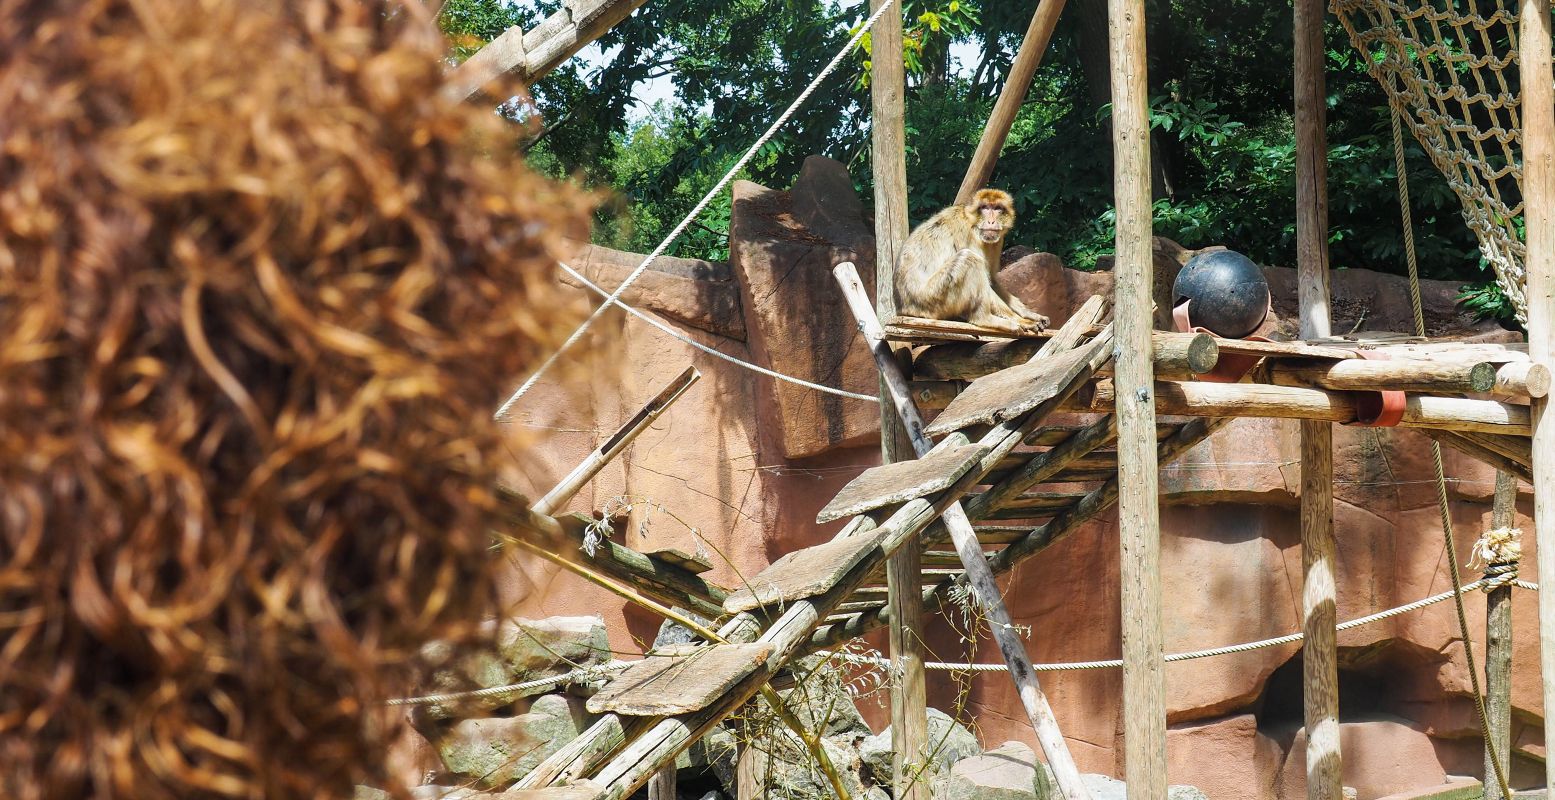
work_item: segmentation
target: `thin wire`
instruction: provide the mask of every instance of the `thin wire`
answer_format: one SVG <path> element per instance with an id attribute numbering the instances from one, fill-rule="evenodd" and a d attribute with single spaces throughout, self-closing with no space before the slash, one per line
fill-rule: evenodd
<path id="1" fill-rule="evenodd" d="M 573 333 L 499 408 L 493 416 L 499 420 L 505 419 L 513 406 L 523 395 L 529 391 L 554 362 L 583 336 L 586 331 L 620 296 L 684 231 L 723 190 L 756 154 L 759 149 L 767 143 L 861 40 L 885 11 L 893 7 L 895 0 L 885 0 L 832 59 L 788 107 L 675 227 L 608 297 Z"/>
<path id="2" fill-rule="evenodd" d="M 670 336 L 703 352 L 761 374 L 818 391 L 848 398 L 878 403 L 878 398 L 818 384 L 771 370 L 742 360 L 707 346 L 681 334 L 669 326 L 614 297 L 566 264 L 558 262 L 561 269 L 588 288 L 606 298 L 601 308 L 608 308 L 612 304 Z"/>
<path id="3" fill-rule="evenodd" d="M 1510 798 L 1512 793 L 1494 741 L 1490 734 L 1487 710 L 1481 688 L 1464 606 L 1461 596 L 1462 587 L 1456 559 L 1455 539 L 1447 492 L 1444 466 L 1440 443 L 1432 438 L 1431 449 L 1436 485 L 1438 510 L 1443 534 L 1449 574 L 1455 591 L 1453 595 L 1469 675 L 1482 735 L 1502 797 Z M 1392 135 L 1402 224 L 1413 316 L 1416 336 L 1424 337 L 1426 332 L 1413 227 L 1410 196 L 1399 108 L 1390 104 Z"/>

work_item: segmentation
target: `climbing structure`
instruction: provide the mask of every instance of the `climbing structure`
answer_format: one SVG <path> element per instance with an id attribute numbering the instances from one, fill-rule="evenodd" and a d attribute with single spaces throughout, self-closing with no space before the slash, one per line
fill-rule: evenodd
<path id="1" fill-rule="evenodd" d="M 715 587 L 669 554 L 640 554 L 606 540 L 592 558 L 580 550 L 588 521 L 525 512 L 518 524 L 544 540 L 544 547 L 622 588 L 715 622 L 715 635 L 650 656 L 613 677 L 588 703 L 601 720 L 523 779 L 518 789 L 548 789 L 544 797 L 624 798 L 715 725 L 737 711 L 766 684 L 786 685 L 796 659 L 852 639 L 889 622 L 884 571 L 887 558 L 915 536 L 923 550 L 922 593 L 930 608 L 945 608 L 966 574 L 958 553 L 943 548 L 950 535 L 940 515 L 957 503 L 971 521 L 990 571 L 1001 574 L 1045 550 L 1112 506 L 1118 497 L 1112 325 L 1104 322 L 1104 298 L 1094 297 L 1050 336 L 1012 341 L 960 324 L 908 319 L 890 320 L 885 336 L 922 345 L 914 362 L 912 394 L 939 408 L 925 429 L 940 442 L 921 458 L 869 469 L 845 487 L 821 512 L 817 521 L 849 520 L 831 541 L 786 554 L 742 587 Z M 1409 336 L 1291 343 L 1229 340 L 1198 332 L 1154 334 L 1158 462 L 1165 464 L 1202 441 L 1235 415 L 1411 426 L 1516 475 L 1528 475 L 1528 407 L 1513 400 L 1547 393 L 1550 373 L 1514 345 L 1417 341 Z"/>

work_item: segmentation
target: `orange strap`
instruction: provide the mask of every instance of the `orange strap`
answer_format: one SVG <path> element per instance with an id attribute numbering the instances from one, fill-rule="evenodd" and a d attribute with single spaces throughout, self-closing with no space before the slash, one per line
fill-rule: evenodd
<path id="1" fill-rule="evenodd" d="M 1220 357 L 1215 367 L 1209 372 L 1195 376 L 1197 380 L 1205 382 L 1228 383 L 1237 383 L 1261 360 L 1261 356 L 1249 354 L 1225 354 Z M 1174 327 L 1177 332 L 1203 333 L 1219 337 L 1214 332 L 1202 327 L 1196 327 L 1192 325 L 1189 308 L 1192 301 L 1187 300 L 1172 309 Z M 1257 336 L 1249 336 L 1242 339 L 1246 341 L 1272 341 L 1265 337 Z"/>
<path id="2" fill-rule="evenodd" d="M 1407 403 L 1407 395 L 1405 391 L 1385 390 L 1354 392 L 1350 393 L 1354 400 L 1356 420 L 1345 424 L 1357 427 L 1396 427 L 1401 422 Z M 1371 360 L 1389 360 L 1388 354 L 1380 350 L 1362 350 L 1355 351 L 1361 358 Z"/>

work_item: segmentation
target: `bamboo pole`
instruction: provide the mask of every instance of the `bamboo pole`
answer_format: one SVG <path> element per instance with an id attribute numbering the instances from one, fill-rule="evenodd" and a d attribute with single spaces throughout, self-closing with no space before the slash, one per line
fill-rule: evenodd
<path id="1" fill-rule="evenodd" d="M 872 113 L 871 139 L 875 208 L 875 311 L 883 319 L 895 318 L 895 264 L 909 232 L 905 145 L 905 72 L 901 9 L 894 9 L 880 18 L 872 33 L 873 68 L 870 82 Z M 923 611 L 918 580 L 921 550 L 916 536 L 888 560 L 886 570 L 893 621 L 889 635 L 889 647 L 895 669 L 891 687 L 892 795 L 903 800 L 928 800 L 928 790 L 917 777 L 929 749 L 923 631 Z M 879 384 L 882 464 L 913 458 L 912 447 L 882 380 Z M 906 347 L 892 353 L 900 364 L 911 358 Z M 871 0 L 870 8 L 875 11 L 887 0 Z"/>
<path id="2" fill-rule="evenodd" d="M 1040 0 L 987 123 L 956 197 L 956 204 L 968 203 L 976 191 L 987 184 L 1016 117 L 1027 95 L 1066 0 Z"/>
<path id="3" fill-rule="evenodd" d="M 1090 796 L 1084 785 L 1021 640 L 1014 627 L 990 568 L 962 505 L 958 502 L 947 507 L 941 517 L 955 544 L 974 596 L 988 618 L 991 631 L 1016 685 L 1024 707 L 1065 800 L 1087 800 Z M 911 438 L 914 449 L 921 458 L 935 448 L 923 431 L 923 422 L 912 402 L 906 379 L 884 338 L 884 333 L 872 311 L 852 263 L 843 262 L 833 271 L 875 359 L 876 365 Z M 914 587 L 918 592 L 918 575 L 913 575 Z"/>
<path id="4" fill-rule="evenodd" d="M 1300 425 L 1301 478 L 1300 520 L 1303 558 L 1303 708 L 1308 742 L 1306 750 L 1306 783 L 1308 800 L 1342 800 L 1342 767 L 1338 721 L 1337 620 L 1334 568 L 1335 550 L 1332 503 L 1333 469 L 1332 424 L 1325 421 L 1303 420 Z M 1296 150 L 1297 264 L 1300 331 L 1305 340 L 1331 335 L 1328 257 L 1328 215 L 1324 26 L 1323 0 L 1294 0 L 1294 111 L 1297 143 Z"/>
<path id="5" fill-rule="evenodd" d="M 1506 584 L 1492 589 L 1487 595 L 1486 620 L 1486 721 L 1490 738 L 1485 750 L 1484 800 L 1509 800 L 1502 796 L 1498 782 L 1491 778 L 1496 772 L 1491 753 L 1500 756 L 1501 774 L 1510 774 L 1511 675 L 1513 640 L 1512 613 L 1512 585 Z M 1497 476 L 1491 524 L 1492 529 L 1511 527 L 1514 523 L 1518 479 L 1506 472 L 1499 472 Z"/>
<path id="6" fill-rule="evenodd" d="M 1519 17 L 1524 169 L 1523 184 L 1527 247 L 1525 261 L 1529 355 L 1533 362 L 1548 365 L 1555 361 L 1555 79 L 1551 65 L 1552 46 L 1548 3 L 1543 0 L 1521 0 Z M 1548 416 L 1549 400 L 1541 398 L 1532 400 L 1532 457 L 1535 533 L 1539 580 L 1543 586 L 1555 586 L 1555 417 Z M 1555 592 L 1539 592 L 1540 648 L 1544 709 L 1555 709 Z M 1555 759 L 1545 760 L 1547 796 L 1555 799 Z M 1545 741 L 1555 741 L 1555 714 L 1544 714 Z"/>
<path id="7" fill-rule="evenodd" d="M 1109 40 L 1113 117 L 1116 248 L 1114 320 L 1117 329 L 1114 368 L 1120 394 L 1133 400 L 1117 404 L 1121 603 L 1123 660 L 1124 768 L 1129 794 L 1141 798 L 1166 797 L 1166 719 L 1165 714 L 1155 409 L 1151 399 L 1153 384 L 1151 327 L 1153 322 L 1152 206 L 1144 0 L 1108 0 Z"/>
<path id="8" fill-rule="evenodd" d="M 608 439 L 599 446 L 533 506 L 535 511 L 542 514 L 552 514 L 567 503 L 581 487 L 594 477 L 613 459 L 655 421 L 702 376 L 694 366 L 688 366 L 684 371 L 662 389 Z"/>

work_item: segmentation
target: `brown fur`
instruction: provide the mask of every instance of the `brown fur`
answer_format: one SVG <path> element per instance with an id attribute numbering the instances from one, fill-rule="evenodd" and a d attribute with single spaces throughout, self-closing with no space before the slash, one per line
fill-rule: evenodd
<path id="1" fill-rule="evenodd" d="M 1012 197 L 1002 190 L 984 189 L 976 193 L 970 203 L 947 207 L 916 228 L 909 236 L 898 263 L 895 276 L 898 311 L 905 315 L 947 320 L 963 320 L 974 325 L 1008 331 L 1040 331 L 1048 325 L 1049 319 L 1028 309 L 1019 299 L 1002 289 L 994 278 L 999 267 L 1004 237 L 1015 220 Z"/>

